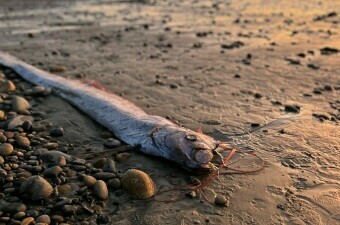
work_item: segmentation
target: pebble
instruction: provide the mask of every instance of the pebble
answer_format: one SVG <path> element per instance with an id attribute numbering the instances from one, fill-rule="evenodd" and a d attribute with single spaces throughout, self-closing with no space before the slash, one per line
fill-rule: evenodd
<path id="1" fill-rule="evenodd" d="M 105 182 L 101 180 L 98 180 L 93 187 L 93 192 L 96 197 L 102 200 L 104 200 L 108 198 L 108 191 L 107 186 Z"/>
<path id="2" fill-rule="evenodd" d="M 97 223 L 100 224 L 107 224 L 111 222 L 111 220 L 109 216 L 107 215 L 99 215 L 97 218 Z"/>
<path id="3" fill-rule="evenodd" d="M 55 209 L 60 208 L 61 208 L 65 205 L 68 205 L 72 203 L 72 199 L 66 198 L 68 199 L 65 199 L 56 203 L 54 206 L 54 208 L 57 208 Z"/>
<path id="4" fill-rule="evenodd" d="M 25 218 L 24 220 L 22 220 L 20 225 L 28 225 L 35 220 L 34 219 L 33 217 L 29 217 Z"/>
<path id="5" fill-rule="evenodd" d="M 97 181 L 96 178 L 95 178 L 92 176 L 85 176 L 84 179 L 84 184 L 89 187 L 90 187 L 96 184 Z"/>
<path id="6" fill-rule="evenodd" d="M 116 161 L 120 162 L 125 160 L 130 157 L 130 153 L 124 152 L 126 153 L 121 153 L 119 154 L 115 157 Z"/>
<path id="7" fill-rule="evenodd" d="M 0 165 L 4 164 L 5 162 L 4 158 L 1 156 L 0 157 Z"/>
<path id="8" fill-rule="evenodd" d="M 63 171 L 61 167 L 59 166 L 55 166 L 51 167 L 47 169 L 43 172 L 43 175 L 46 177 L 56 177 Z"/>
<path id="9" fill-rule="evenodd" d="M 6 80 L 4 82 L 3 80 L 0 84 L 0 91 L 3 92 L 11 92 L 15 91 L 16 87 L 15 85 L 12 81 Z"/>
<path id="10" fill-rule="evenodd" d="M 94 177 L 99 180 L 108 180 L 116 177 L 116 174 L 112 173 L 104 172 L 99 172 L 95 174 Z"/>
<path id="11" fill-rule="evenodd" d="M 25 120 L 22 125 L 21 125 L 24 131 L 26 132 L 30 132 L 31 131 L 33 126 L 31 121 L 29 120 Z"/>
<path id="12" fill-rule="evenodd" d="M 102 168 L 103 171 L 106 172 L 115 173 L 116 175 L 117 171 L 115 161 L 111 159 L 108 159 L 105 163 Z"/>
<path id="13" fill-rule="evenodd" d="M 10 202 L 0 201 L 0 210 L 4 212 L 14 214 L 19 212 L 23 212 L 26 211 L 27 208 L 25 204 L 17 202 Z"/>
<path id="14" fill-rule="evenodd" d="M 61 127 L 57 127 L 59 128 L 55 128 L 51 130 L 50 131 L 50 136 L 55 137 L 60 137 L 64 135 L 64 129 Z"/>
<path id="15" fill-rule="evenodd" d="M 49 224 L 51 223 L 51 219 L 50 219 L 49 215 L 43 215 L 39 216 L 36 220 L 36 223 L 42 223 L 50 225 Z"/>
<path id="16" fill-rule="evenodd" d="M 32 94 L 35 95 L 39 95 L 44 94 L 46 90 L 45 87 L 41 86 L 36 86 L 32 88 Z"/>
<path id="17" fill-rule="evenodd" d="M 118 147 L 122 144 L 121 143 L 119 140 L 112 138 L 108 138 L 110 139 L 105 140 L 103 144 L 104 144 L 104 146 L 108 148 L 113 148 Z"/>
<path id="18" fill-rule="evenodd" d="M 285 110 L 286 112 L 299 113 L 300 111 L 300 107 L 297 105 L 285 105 Z"/>
<path id="19" fill-rule="evenodd" d="M 35 119 L 31 116 L 23 115 L 18 115 L 14 117 L 8 122 L 7 127 L 8 130 L 13 130 L 18 127 L 23 125 L 26 121 L 30 121 L 32 124 L 32 121 Z"/>
<path id="20" fill-rule="evenodd" d="M 19 212 L 13 215 L 14 220 L 15 219 L 20 219 L 24 217 L 25 217 L 26 213 L 25 215 L 25 212 Z"/>
<path id="21" fill-rule="evenodd" d="M 51 66 L 49 69 L 50 72 L 55 73 L 59 73 L 64 72 L 68 69 L 64 66 L 60 65 L 55 65 L 57 66 Z"/>
<path id="22" fill-rule="evenodd" d="M 62 209 L 63 214 L 68 216 L 73 215 L 75 215 L 77 210 L 77 207 L 73 205 L 64 205 Z"/>
<path id="23" fill-rule="evenodd" d="M 105 162 L 109 159 L 106 158 L 102 158 L 97 161 L 93 163 L 93 167 L 98 168 L 102 168 L 105 164 Z"/>
<path id="24" fill-rule="evenodd" d="M 108 187 L 114 189 L 120 189 L 122 185 L 121 186 L 121 182 L 118 178 L 114 178 L 108 181 Z"/>
<path id="25" fill-rule="evenodd" d="M 218 194 L 217 195 L 215 198 L 214 203 L 217 205 L 223 206 L 227 206 L 227 202 L 228 202 L 227 198 L 225 196 Z"/>
<path id="26" fill-rule="evenodd" d="M 16 143 L 19 147 L 26 148 L 30 146 L 30 142 L 28 138 L 20 136 L 19 135 L 16 139 Z"/>
<path id="27" fill-rule="evenodd" d="M 21 184 L 20 189 L 20 193 L 26 195 L 34 201 L 35 201 L 49 197 L 53 192 L 53 188 L 45 179 L 38 175 L 30 177 Z"/>
<path id="28" fill-rule="evenodd" d="M 7 140 L 6 136 L 2 134 L 0 134 L 0 141 L 1 143 L 5 143 Z"/>
<path id="29" fill-rule="evenodd" d="M 148 175 L 144 172 L 140 170 L 135 169 L 131 169 L 129 170 L 123 174 L 121 181 L 123 188 L 125 189 L 131 194 L 135 197 L 139 199 L 144 199 L 149 198 L 153 196 L 155 192 L 155 186 L 152 180 L 149 175 Z"/>
<path id="30" fill-rule="evenodd" d="M 62 152 L 58 151 L 49 151 L 45 152 L 40 155 L 40 159 L 45 163 L 51 164 L 58 165 L 62 159 L 61 157 L 62 157 L 67 161 L 71 160 L 71 156 L 68 155 Z"/>
<path id="31" fill-rule="evenodd" d="M 50 142 L 45 144 L 44 143 L 43 148 L 45 148 L 49 150 L 53 150 L 57 149 L 59 145 L 57 144 L 59 143 L 54 142 Z"/>
<path id="32" fill-rule="evenodd" d="M 19 111 L 23 111 L 29 109 L 30 106 L 28 102 L 25 98 L 18 96 L 14 96 L 12 99 L 12 110 L 17 112 Z"/>
<path id="33" fill-rule="evenodd" d="M 0 120 L 1 120 L 5 119 L 5 115 L 4 111 L 0 110 Z"/>
<path id="34" fill-rule="evenodd" d="M 70 193 L 72 190 L 72 186 L 68 184 L 65 184 L 58 187 L 58 192 L 63 195 Z"/>
<path id="35" fill-rule="evenodd" d="M 60 223 L 64 222 L 64 218 L 62 216 L 58 215 L 54 215 L 51 217 L 52 221 L 54 221 L 58 223 Z"/>
<path id="36" fill-rule="evenodd" d="M 3 143 L 5 144 L 0 144 L 0 155 L 3 156 L 7 156 L 11 154 L 12 154 L 12 153 L 14 149 L 12 145 L 8 143 Z"/>

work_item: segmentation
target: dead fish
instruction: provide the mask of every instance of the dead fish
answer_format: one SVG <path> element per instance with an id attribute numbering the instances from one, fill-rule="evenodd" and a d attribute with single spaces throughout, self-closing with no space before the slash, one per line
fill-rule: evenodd
<path id="1" fill-rule="evenodd" d="M 207 135 L 181 127 L 162 117 L 154 115 L 149 115 L 141 109 L 132 103 L 114 94 L 103 91 L 79 82 L 75 80 L 66 79 L 39 69 L 20 60 L 6 53 L 0 52 L 0 64 L 13 70 L 25 80 L 34 84 L 43 86 L 48 89 L 52 89 L 52 91 L 70 103 L 102 125 L 106 127 L 118 137 L 122 141 L 134 147 L 145 154 L 162 157 L 176 163 L 189 170 L 210 170 L 213 166 L 211 162 L 213 156 L 213 152 L 219 145 L 218 141 Z"/>

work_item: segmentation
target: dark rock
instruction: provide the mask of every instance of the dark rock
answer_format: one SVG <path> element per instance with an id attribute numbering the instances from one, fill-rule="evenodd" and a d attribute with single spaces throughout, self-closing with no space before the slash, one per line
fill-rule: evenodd
<path id="1" fill-rule="evenodd" d="M 115 148 L 120 146 L 121 144 L 122 143 L 118 140 L 113 138 L 108 138 L 110 139 L 105 140 L 103 144 L 104 144 L 105 147 L 110 148 Z"/>
<path id="2" fill-rule="evenodd" d="M 117 171 L 116 165 L 114 160 L 110 159 L 108 159 L 105 163 L 103 167 L 102 168 L 102 169 L 104 172 L 115 173 L 116 175 Z"/>
<path id="3" fill-rule="evenodd" d="M 300 111 L 300 107 L 297 105 L 285 105 L 285 110 L 286 112 L 299 113 Z"/>
<path id="4" fill-rule="evenodd" d="M 107 224 L 111 222 L 111 220 L 109 216 L 107 215 L 99 215 L 97 218 L 97 223 L 102 224 Z"/>
<path id="5" fill-rule="evenodd" d="M 50 131 L 50 135 L 53 137 L 60 137 L 64 135 L 64 129 L 61 127 L 57 128 L 55 128 Z"/>

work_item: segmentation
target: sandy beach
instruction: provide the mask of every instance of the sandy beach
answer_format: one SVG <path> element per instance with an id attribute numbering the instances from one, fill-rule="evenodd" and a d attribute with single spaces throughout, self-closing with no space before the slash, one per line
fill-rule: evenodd
<path id="1" fill-rule="evenodd" d="M 340 114 L 340 42 L 339 17 L 340 1 L 322 1 L 306 0 L 296 1 L 262 0 L 220 1 L 216 0 L 142 1 L 52 1 L 44 0 L 8 1 L 0 0 L 0 50 L 5 51 L 35 66 L 70 79 L 98 81 L 107 89 L 134 103 L 148 113 L 169 118 L 192 130 L 202 129 L 205 133 L 236 147 L 239 151 L 234 160 L 236 169 L 251 170 L 258 168 L 260 162 L 246 152 L 253 151 L 266 162 L 266 168 L 254 174 L 221 175 L 206 188 L 207 196 L 224 195 L 228 201 L 225 207 L 211 205 L 199 198 L 187 198 L 169 203 L 136 200 L 123 190 L 109 190 L 109 197 L 99 213 L 65 217 L 65 224 L 96 224 L 98 214 L 108 215 L 112 224 L 180 224 L 224 224 L 331 225 L 340 224 L 340 131 L 339 126 Z M 85 154 L 100 152 L 106 149 L 103 145 L 107 135 L 107 130 L 60 98 L 51 94 L 38 101 L 34 96 L 33 111 L 43 112 L 44 116 L 36 123 L 51 123 L 64 129 L 64 135 L 52 139 L 69 147 L 66 154 L 81 157 Z M 174 187 L 167 180 L 168 174 L 177 183 L 183 183 L 191 174 L 164 160 L 131 151 L 128 158 L 117 163 L 117 168 L 123 172 L 134 167 L 151 175 L 158 189 Z M 80 185 L 76 184 L 64 195 L 69 198 L 75 198 Z M 88 160 L 92 162 L 105 157 L 112 157 L 112 152 Z M 39 206 L 40 213 L 44 210 L 44 206 Z"/>

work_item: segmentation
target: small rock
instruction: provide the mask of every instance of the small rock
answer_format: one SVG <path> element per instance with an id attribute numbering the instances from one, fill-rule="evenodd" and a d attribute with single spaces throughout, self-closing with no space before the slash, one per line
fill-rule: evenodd
<path id="1" fill-rule="evenodd" d="M 59 143 L 53 142 L 49 142 L 51 143 L 47 143 L 43 145 L 43 147 L 48 149 L 49 150 L 53 150 L 57 149 L 59 145 L 57 144 Z"/>
<path id="2" fill-rule="evenodd" d="M 111 160 L 113 159 L 108 159 L 105 163 L 103 167 L 102 168 L 102 169 L 104 172 L 117 173 L 117 171 L 115 161 Z"/>
<path id="3" fill-rule="evenodd" d="M 121 181 L 117 178 L 112 178 L 114 179 L 110 179 L 108 182 L 108 187 L 114 189 L 120 189 L 122 185 L 121 186 Z"/>
<path id="4" fill-rule="evenodd" d="M 4 144 L 0 144 L 0 155 L 2 156 L 6 156 L 10 155 L 13 151 L 14 149 L 12 145 L 8 143 L 2 143 Z"/>
<path id="5" fill-rule="evenodd" d="M 97 180 L 93 177 L 91 176 L 85 176 L 84 179 L 84 184 L 89 187 L 90 187 L 96 184 Z"/>
<path id="6" fill-rule="evenodd" d="M 25 129 L 23 126 L 26 121 L 30 121 L 30 122 L 32 126 L 32 121 L 35 119 L 31 116 L 22 115 L 18 115 L 14 117 L 8 122 L 7 127 L 8 130 L 13 130 L 18 127 L 21 126 Z M 24 125 L 27 126 L 27 125 L 28 124 Z"/>
<path id="7" fill-rule="evenodd" d="M 19 111 L 23 111 L 29 109 L 30 106 L 26 99 L 22 97 L 18 96 L 14 96 L 12 99 L 12 107 L 13 111 L 17 112 Z"/>
<path id="8" fill-rule="evenodd" d="M 297 105 L 285 105 L 285 110 L 286 112 L 299 113 L 300 111 L 300 107 Z"/>
<path id="9" fill-rule="evenodd" d="M 52 166 L 54 167 L 51 167 L 47 169 L 43 172 L 43 175 L 46 177 L 56 177 L 63 171 L 61 167 L 57 166 Z"/>
<path id="10" fill-rule="evenodd" d="M 60 65 L 55 65 L 57 66 L 51 66 L 49 69 L 50 72 L 55 73 L 61 73 L 66 71 L 68 69 L 64 66 Z"/>
<path id="11" fill-rule="evenodd" d="M 108 160 L 106 158 L 102 158 L 97 161 L 93 163 L 93 167 L 97 168 L 101 168 L 106 164 L 104 163 Z"/>
<path id="12" fill-rule="evenodd" d="M 36 86 L 32 88 L 32 94 L 35 95 L 40 95 L 44 94 L 46 90 L 45 87 L 41 86 Z"/>
<path id="13" fill-rule="evenodd" d="M 15 91 L 16 87 L 14 83 L 12 81 L 6 80 L 1 82 L 0 83 L 0 92 L 11 92 Z"/>
<path id="14" fill-rule="evenodd" d="M 227 201 L 228 201 L 226 197 L 222 195 L 218 194 L 215 198 L 215 201 L 214 202 L 216 205 L 225 206 L 227 205 Z"/>
<path id="15" fill-rule="evenodd" d="M 108 180 L 116 177 L 116 174 L 107 172 L 99 172 L 95 174 L 94 177 L 99 180 Z"/>
<path id="16" fill-rule="evenodd" d="M 28 225 L 35 220 L 34 219 L 33 217 L 29 217 L 25 218 L 25 219 L 21 221 L 21 225 Z"/>
<path id="17" fill-rule="evenodd" d="M 4 158 L 1 156 L 0 157 L 0 165 L 4 164 L 5 162 Z"/>
<path id="18" fill-rule="evenodd" d="M 2 134 L 0 134 L 0 141 L 1 143 L 5 143 L 7 140 L 6 136 Z"/>
<path id="19" fill-rule="evenodd" d="M 111 222 L 111 220 L 109 216 L 107 215 L 99 215 L 97 218 L 97 223 L 100 224 L 107 224 Z"/>
<path id="20" fill-rule="evenodd" d="M 121 181 L 123 187 L 135 197 L 139 199 L 144 199 L 149 198 L 153 196 L 155 192 L 155 186 L 151 178 L 145 172 L 138 170 L 134 169 L 130 169 L 125 173 L 123 175 Z"/>
<path id="21" fill-rule="evenodd" d="M 26 213 L 25 215 L 25 212 L 19 212 L 13 215 L 14 220 L 15 219 L 19 219 L 19 220 L 24 217 L 25 217 Z"/>
<path id="22" fill-rule="evenodd" d="M 0 111 L 0 120 L 6 119 L 5 118 L 5 112 L 1 110 Z"/>
<path id="23" fill-rule="evenodd" d="M 120 146 L 121 144 L 122 143 L 118 140 L 113 138 L 108 138 L 110 139 L 105 140 L 103 144 L 104 144 L 105 147 L 110 148 L 115 148 Z"/>
<path id="24" fill-rule="evenodd" d="M 45 152 L 40 155 L 40 159 L 45 163 L 56 165 L 58 165 L 60 162 L 62 156 L 66 161 L 70 161 L 72 157 L 62 152 L 58 151 L 48 151 L 46 152 Z"/>
<path id="25" fill-rule="evenodd" d="M 50 135 L 53 137 L 60 137 L 64 135 L 64 129 L 61 127 L 57 128 L 55 128 L 50 131 Z"/>
<path id="26" fill-rule="evenodd" d="M 23 130 L 26 132 L 30 132 L 31 131 L 33 126 L 31 121 L 29 120 L 27 120 L 23 122 L 21 126 L 22 126 Z"/>
<path id="27" fill-rule="evenodd" d="M 117 155 L 115 159 L 116 159 L 116 161 L 120 162 L 125 160 L 130 157 L 130 153 L 124 152 L 125 153 L 121 153 Z"/>
<path id="28" fill-rule="evenodd" d="M 19 136 L 16 138 L 16 142 L 17 146 L 24 148 L 26 148 L 30 146 L 30 142 L 28 138 L 20 136 Z"/>
<path id="29" fill-rule="evenodd" d="M 38 175 L 30 177 L 21 184 L 20 189 L 20 193 L 26 195 L 32 199 L 34 201 L 35 201 L 49 197 L 53 192 L 53 188 L 45 179 Z"/>
<path id="30" fill-rule="evenodd" d="M 58 215 L 54 215 L 51 217 L 52 221 L 54 221 L 58 223 L 60 223 L 64 222 L 64 218 L 62 216 Z"/>
<path id="31" fill-rule="evenodd" d="M 51 219 L 50 219 L 49 215 L 43 215 L 39 216 L 36 220 L 36 223 L 44 223 L 49 225 L 51 223 Z"/>
<path id="32" fill-rule="evenodd" d="M 77 210 L 77 207 L 73 205 L 64 205 L 62 209 L 63 214 L 68 216 L 73 215 L 75 215 Z"/>
<path id="33" fill-rule="evenodd" d="M 23 212 L 26 211 L 27 208 L 25 204 L 17 202 L 10 202 L 0 201 L 0 210 L 4 212 L 14 214 L 19 212 Z"/>
<path id="34" fill-rule="evenodd" d="M 102 200 L 104 200 L 108 198 L 108 190 L 105 182 L 101 180 L 98 180 L 93 187 L 93 192 L 96 197 Z"/>

